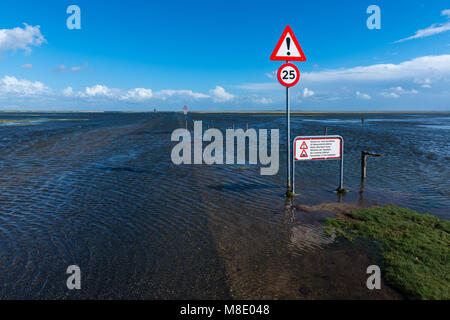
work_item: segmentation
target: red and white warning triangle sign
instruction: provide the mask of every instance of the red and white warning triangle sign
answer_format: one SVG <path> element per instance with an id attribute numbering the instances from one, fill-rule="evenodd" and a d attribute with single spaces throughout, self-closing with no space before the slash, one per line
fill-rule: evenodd
<path id="1" fill-rule="evenodd" d="M 270 57 L 270 60 L 293 61 L 306 61 L 306 58 L 293 32 L 289 25 L 287 25 L 282 35 Z"/>

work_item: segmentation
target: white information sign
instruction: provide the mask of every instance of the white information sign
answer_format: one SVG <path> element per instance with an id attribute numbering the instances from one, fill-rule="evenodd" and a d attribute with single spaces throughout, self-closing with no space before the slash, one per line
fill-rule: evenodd
<path id="1" fill-rule="evenodd" d="M 341 158 L 342 154 L 342 141 L 341 137 L 317 136 L 313 137 L 300 137 L 295 140 L 294 148 L 294 152 L 295 160 L 316 160 L 337 159 Z"/>

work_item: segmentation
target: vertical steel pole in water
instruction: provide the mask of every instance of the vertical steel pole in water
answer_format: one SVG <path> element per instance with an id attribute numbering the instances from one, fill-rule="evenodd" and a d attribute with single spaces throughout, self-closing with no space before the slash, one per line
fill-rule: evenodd
<path id="1" fill-rule="evenodd" d="M 343 184 L 344 168 L 344 164 L 343 166 L 344 160 L 344 141 L 341 136 L 341 160 L 340 177 L 339 190 L 343 191 Z"/>
<path id="2" fill-rule="evenodd" d="M 290 110 L 289 91 L 289 87 L 286 87 L 286 111 L 287 115 L 286 120 L 287 118 L 287 191 L 291 191 L 291 158 L 290 131 Z"/>
<path id="3" fill-rule="evenodd" d="M 295 148 L 294 144 L 292 144 L 292 186 L 291 190 L 294 195 L 295 193 L 295 151 L 294 147 Z"/>

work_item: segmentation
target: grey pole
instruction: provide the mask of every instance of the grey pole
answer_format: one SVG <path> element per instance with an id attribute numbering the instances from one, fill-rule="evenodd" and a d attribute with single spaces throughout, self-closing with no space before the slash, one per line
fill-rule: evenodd
<path id="1" fill-rule="evenodd" d="M 287 122 L 287 191 L 289 192 L 291 188 L 291 159 L 290 132 L 290 110 L 289 91 L 289 87 L 286 87 L 286 108 L 287 118 L 286 116 Z"/>
<path id="2" fill-rule="evenodd" d="M 367 155 L 364 150 L 363 152 L 362 150 L 361 155 L 361 179 L 365 179 L 366 177 L 366 161 Z"/>
<path id="3" fill-rule="evenodd" d="M 340 177 L 339 190 L 343 191 L 343 184 L 344 168 L 344 164 L 343 166 L 344 160 L 344 141 L 341 137 L 341 151 L 342 149 L 341 160 Z"/>
<path id="4" fill-rule="evenodd" d="M 366 166 L 367 164 L 367 156 L 371 156 L 380 157 L 383 155 L 381 154 L 376 154 L 371 152 L 363 151 L 362 150 L 361 159 L 361 179 L 365 179 L 367 174 Z"/>
<path id="5" fill-rule="evenodd" d="M 292 193 L 295 194 L 295 152 L 294 147 L 295 149 L 294 143 L 292 143 L 292 189 Z"/>

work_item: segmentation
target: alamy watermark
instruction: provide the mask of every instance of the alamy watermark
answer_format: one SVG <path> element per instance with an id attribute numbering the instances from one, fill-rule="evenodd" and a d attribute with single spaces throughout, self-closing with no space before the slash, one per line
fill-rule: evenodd
<path id="1" fill-rule="evenodd" d="M 77 289 L 77 290 L 81 289 L 81 270 L 79 266 L 75 265 L 71 265 L 67 267 L 66 273 L 71 275 L 67 278 L 66 285 L 69 290 Z"/>
<path id="2" fill-rule="evenodd" d="M 371 265 L 367 268 L 366 273 L 370 275 L 367 279 L 366 284 L 366 285 L 369 290 L 379 289 L 377 290 L 381 289 L 381 271 L 379 266 L 377 265 Z"/>
<path id="3" fill-rule="evenodd" d="M 224 137 L 222 132 L 218 129 L 208 129 L 203 133 L 202 121 L 194 121 L 194 127 L 193 134 L 186 129 L 182 128 L 174 130 L 171 136 L 171 140 L 180 142 L 174 146 L 171 153 L 171 159 L 173 163 L 177 165 L 184 164 L 234 164 L 237 158 L 236 164 L 246 164 L 246 141 L 248 141 L 248 164 L 260 164 L 267 167 L 261 167 L 260 172 L 261 175 L 274 175 L 278 173 L 279 167 L 279 129 L 270 129 L 270 155 L 268 148 L 268 129 L 259 129 L 258 132 L 254 129 L 226 129 L 225 137 L 226 147 L 224 153 Z M 210 143 L 203 148 L 203 141 Z M 235 149 L 237 149 L 237 157 L 235 155 Z"/>
<path id="4" fill-rule="evenodd" d="M 381 29 L 381 10 L 379 6 L 375 5 L 371 5 L 367 8 L 366 12 L 367 14 L 371 14 L 367 19 L 366 24 L 368 29 L 372 30 L 375 29 Z"/>
<path id="5" fill-rule="evenodd" d="M 77 29 L 81 29 L 81 10 L 79 6 L 77 5 L 71 5 L 67 7 L 66 12 L 66 13 L 71 15 L 66 19 L 66 25 L 69 30 Z"/>

